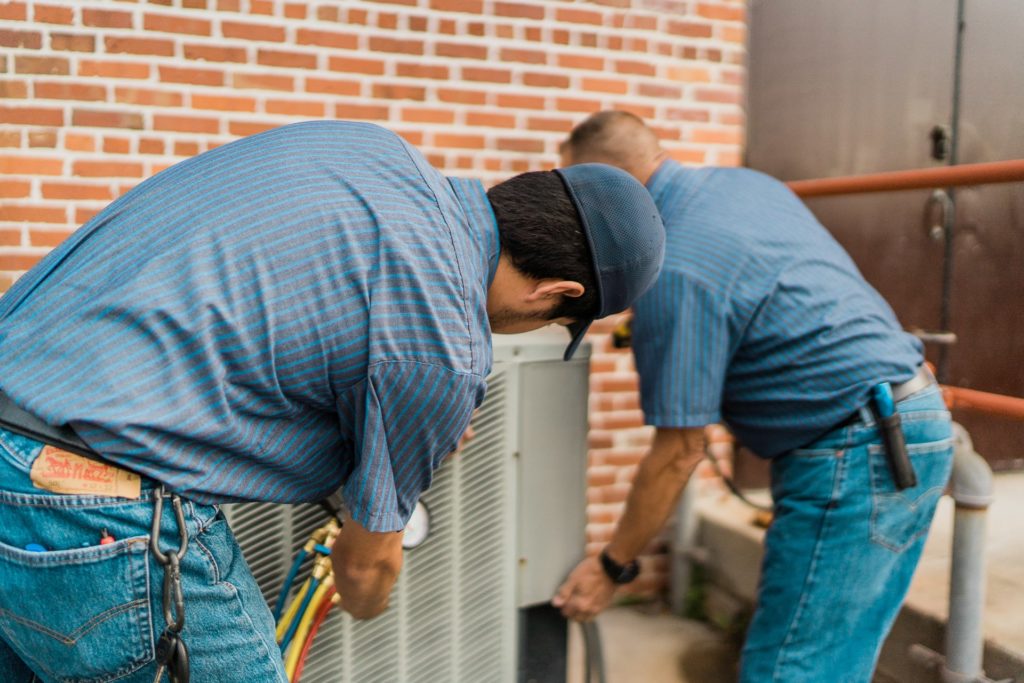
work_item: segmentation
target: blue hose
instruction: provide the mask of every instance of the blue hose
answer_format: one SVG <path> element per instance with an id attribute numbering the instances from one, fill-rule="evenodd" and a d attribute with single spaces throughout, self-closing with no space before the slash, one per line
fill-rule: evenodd
<path id="1" fill-rule="evenodd" d="M 280 647 L 282 652 L 286 652 L 291 640 L 294 635 L 301 620 L 320 582 L 317 578 L 312 578 L 307 592 L 303 595 L 301 604 L 299 609 L 295 614 L 281 642 Z"/>
<path id="2" fill-rule="evenodd" d="M 308 554 L 304 547 L 297 556 L 285 580 L 273 611 L 273 617 L 275 622 L 279 621 L 286 600 L 302 563 Z"/>

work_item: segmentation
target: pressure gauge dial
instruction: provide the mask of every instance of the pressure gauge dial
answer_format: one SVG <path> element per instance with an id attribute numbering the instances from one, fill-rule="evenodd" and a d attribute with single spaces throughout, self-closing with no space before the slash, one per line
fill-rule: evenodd
<path id="1" fill-rule="evenodd" d="M 430 532 L 430 514 L 428 508 L 420 501 L 418 501 L 410 518 L 406 525 L 402 542 L 403 548 L 408 549 L 416 548 L 426 540 Z"/>

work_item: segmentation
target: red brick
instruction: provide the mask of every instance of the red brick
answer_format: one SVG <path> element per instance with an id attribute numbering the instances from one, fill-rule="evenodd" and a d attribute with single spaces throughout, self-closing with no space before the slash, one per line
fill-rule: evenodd
<path id="1" fill-rule="evenodd" d="M 59 109 L 50 109 L 39 107 L 14 107 L 0 106 L 0 123 L 7 124 L 54 126 L 63 126 L 63 111 Z"/>
<path id="2" fill-rule="evenodd" d="M 544 98 L 540 97 L 506 94 L 502 93 L 497 96 L 497 105 L 504 108 L 539 109 L 545 109 L 545 102 Z"/>
<path id="3" fill-rule="evenodd" d="M 224 84 L 224 75 L 223 71 L 178 68 L 167 66 L 159 66 L 159 73 L 160 81 L 164 82 L 183 83 L 194 85 L 199 85 L 220 86 Z"/>
<path id="4" fill-rule="evenodd" d="M 50 43 L 51 49 L 59 51 L 71 51 L 92 53 L 96 51 L 95 37 L 91 35 L 60 34 L 52 33 Z"/>
<path id="5" fill-rule="evenodd" d="M 527 128 L 531 130 L 537 130 L 568 133 L 572 130 L 573 124 L 572 120 L 568 119 L 557 119 L 537 117 L 530 117 L 527 122 Z"/>
<path id="6" fill-rule="evenodd" d="M 530 72 L 523 74 L 523 84 L 530 87 L 549 87 L 567 89 L 570 84 L 570 80 L 568 76 L 558 74 L 554 74 Z"/>
<path id="7" fill-rule="evenodd" d="M 458 32 L 458 24 L 454 20 L 448 19 L 441 19 L 438 23 L 438 33 L 448 35 L 456 35 Z"/>
<path id="8" fill-rule="evenodd" d="M 307 15 L 307 7 L 305 3 L 289 3 L 284 5 L 284 17 L 292 19 L 305 19 Z"/>
<path id="9" fill-rule="evenodd" d="M 486 46 L 443 42 L 439 42 L 434 45 L 434 54 L 438 56 L 449 57 L 464 59 L 476 59 L 483 60 L 487 59 L 488 50 Z"/>
<path id="10" fill-rule="evenodd" d="M 256 111 L 256 99 L 249 97 L 229 97 L 221 95 L 210 95 L 195 93 L 191 94 L 191 107 L 195 109 L 229 111 L 243 111 L 252 112 Z"/>
<path id="11" fill-rule="evenodd" d="M 0 229 L 0 246 L 22 246 L 22 230 Z M 1 193 L 0 196 L 4 196 Z"/>
<path id="12" fill-rule="evenodd" d="M 454 123 L 454 114 L 451 110 L 445 109 L 409 108 L 403 110 L 401 114 L 402 121 L 418 123 L 450 124 Z"/>
<path id="13" fill-rule="evenodd" d="M 43 130 L 30 130 L 28 136 L 29 148 L 55 148 L 57 141 L 56 129 L 45 129 Z"/>
<path id="14" fill-rule="evenodd" d="M 183 97 L 181 93 L 172 91 L 139 88 L 117 87 L 115 91 L 115 100 L 120 103 L 134 104 L 148 106 L 179 107 L 183 105 Z"/>
<path id="15" fill-rule="evenodd" d="M 423 55 L 424 51 L 424 43 L 420 40 L 403 40 L 378 36 L 370 37 L 369 45 L 369 49 L 373 51 L 391 53 Z"/>
<path id="16" fill-rule="evenodd" d="M 308 77 L 306 77 L 305 88 L 307 92 L 325 93 L 329 94 L 353 96 L 359 95 L 361 91 L 361 83 L 354 81 Z"/>
<path id="17" fill-rule="evenodd" d="M 270 0 L 250 0 L 250 12 L 254 14 L 273 15 L 274 11 L 274 3 Z"/>
<path id="18" fill-rule="evenodd" d="M 66 211 L 62 208 L 45 207 L 7 204 L 4 208 L 4 219 L 13 222 L 66 223 Z"/>
<path id="19" fill-rule="evenodd" d="M 698 3 L 697 8 L 697 14 L 704 17 L 711 19 L 731 21 L 743 21 L 745 18 L 745 10 L 742 4 L 730 6 L 715 5 L 704 3 Z"/>
<path id="20" fill-rule="evenodd" d="M 483 10 L 483 4 L 482 0 L 430 0 L 429 5 L 430 9 L 437 11 L 468 13 L 480 14 Z"/>
<path id="21" fill-rule="evenodd" d="M 421 87 L 393 84 L 379 83 L 372 86 L 372 96 L 377 99 L 396 100 L 414 100 L 421 101 L 425 99 L 425 88 Z"/>
<path id="22" fill-rule="evenodd" d="M 37 74 L 68 75 L 70 72 L 68 59 L 62 58 L 26 56 L 18 54 L 15 58 L 15 73 L 24 74 Z"/>
<path id="23" fill-rule="evenodd" d="M 64 148 L 70 151 L 95 151 L 96 145 L 94 136 L 85 134 L 66 132 L 64 139 Z"/>
<path id="24" fill-rule="evenodd" d="M 174 43 L 170 40 L 143 38 L 111 37 L 104 38 L 106 53 L 123 53 L 160 56 L 174 56 Z"/>
<path id="25" fill-rule="evenodd" d="M 384 63 L 378 60 L 350 58 L 346 57 L 335 57 L 331 56 L 329 60 L 328 68 L 331 70 L 346 73 L 361 73 L 375 75 L 382 75 L 384 72 Z"/>
<path id="26" fill-rule="evenodd" d="M 17 31 L 0 29 L 0 47 L 38 49 L 42 47 L 42 34 L 38 32 Z"/>
<path id="27" fill-rule="evenodd" d="M 516 123 L 516 119 L 514 115 L 509 114 L 487 113 L 476 111 L 469 111 L 466 117 L 466 124 L 470 126 L 481 126 L 510 129 L 515 127 Z"/>
<path id="28" fill-rule="evenodd" d="M 497 149 L 505 151 L 527 152 L 532 153 L 539 153 L 544 151 L 544 141 L 531 138 L 499 138 L 497 141 Z"/>
<path id="29" fill-rule="evenodd" d="M 335 118 L 344 119 L 354 119 L 387 120 L 389 113 L 388 106 L 380 105 L 356 103 L 339 103 L 335 105 Z"/>
<path id="30" fill-rule="evenodd" d="M 679 162 L 685 164 L 692 164 L 701 165 L 705 163 L 706 159 L 706 154 L 703 149 L 681 148 L 668 149 L 670 157 Z"/>
<path id="31" fill-rule="evenodd" d="M 438 99 L 443 102 L 449 102 L 463 104 L 483 105 L 486 101 L 486 93 L 479 91 L 472 91 L 460 90 L 452 88 L 439 88 L 437 94 Z"/>
<path id="32" fill-rule="evenodd" d="M 648 97 L 674 99 L 678 100 L 682 98 L 682 88 L 674 86 L 664 85 L 653 83 L 642 83 L 637 86 L 637 94 L 644 97 Z"/>
<path id="33" fill-rule="evenodd" d="M 257 74 L 232 74 L 232 86 L 241 89 L 254 89 L 275 90 L 291 92 L 295 90 L 294 78 L 290 76 L 286 76 Z"/>
<path id="34" fill-rule="evenodd" d="M 52 182 L 42 182 L 42 197 L 49 199 L 83 199 L 110 200 L 114 198 L 109 185 L 93 185 L 78 183 Z"/>
<path id="35" fill-rule="evenodd" d="M 267 100 L 265 107 L 267 113 L 287 115 L 323 118 L 325 113 L 325 107 L 324 103 L 316 101 L 276 100 Z"/>
<path id="36" fill-rule="evenodd" d="M 666 69 L 665 74 L 669 79 L 685 83 L 704 82 L 709 82 L 711 78 L 709 69 L 703 67 L 689 66 L 671 66 Z"/>
<path id="37" fill-rule="evenodd" d="M 435 79 L 444 80 L 449 78 L 449 70 L 447 66 L 443 66 L 422 64 L 400 63 L 396 65 L 396 75 L 400 77 L 421 78 Z"/>
<path id="38" fill-rule="evenodd" d="M 144 138 L 139 140 L 139 154 L 149 154 L 162 155 L 164 152 L 164 141 L 160 139 Z"/>
<path id="39" fill-rule="evenodd" d="M 283 42 L 285 38 L 285 31 L 284 27 L 231 21 L 222 21 L 222 31 L 225 38 L 238 38 L 248 40 L 274 42 Z"/>
<path id="40" fill-rule="evenodd" d="M 28 97 L 28 84 L 26 80 L 11 80 L 7 81 L 0 81 L 0 99 L 23 99 Z M 37 97 L 39 97 L 38 92 L 38 85 L 37 88 Z"/>
<path id="41" fill-rule="evenodd" d="M 186 44 L 184 47 L 184 55 L 186 59 L 210 61 L 211 62 L 224 62 L 245 63 L 248 59 L 245 48 L 239 47 L 228 47 L 217 45 L 193 44 Z"/>
<path id="42" fill-rule="evenodd" d="M 563 54 L 558 56 L 557 62 L 559 67 L 568 68 L 598 70 L 604 70 L 605 65 L 605 61 L 602 57 L 585 55 L 569 55 Z"/>
<path id="43" fill-rule="evenodd" d="M 630 60 L 617 60 L 614 64 L 615 70 L 619 73 L 641 75 L 654 77 L 657 71 L 655 66 L 649 62 L 636 61 Z"/>
<path id="44" fill-rule="evenodd" d="M 561 8 L 556 10 L 555 19 L 556 21 L 575 24 L 580 24 L 603 25 L 603 15 L 599 12 L 586 10 Z"/>
<path id="45" fill-rule="evenodd" d="M 27 181 L 3 180 L 0 183 L 0 197 L 7 198 L 19 198 L 28 197 L 31 191 L 31 183 Z"/>
<path id="46" fill-rule="evenodd" d="M 83 8 L 82 13 L 82 21 L 85 26 L 101 27 L 106 28 L 132 28 L 133 15 L 128 12 L 109 10 L 87 9 Z"/>
<path id="47" fill-rule="evenodd" d="M 106 127 L 140 129 L 144 127 L 143 118 L 141 114 L 129 111 L 113 111 L 73 109 L 72 114 L 72 125 L 87 127 Z"/>
<path id="48" fill-rule="evenodd" d="M 153 114 L 153 129 L 183 132 L 204 133 L 220 133 L 219 121 L 214 118 Z"/>
<path id="49" fill-rule="evenodd" d="M 43 256 L 39 255 L 0 254 L 0 271 L 26 271 L 31 269 Z"/>
<path id="50" fill-rule="evenodd" d="M 94 76 L 108 78 L 148 79 L 150 74 L 150 67 L 146 64 L 124 62 L 81 60 L 78 64 L 78 76 Z"/>
<path id="51" fill-rule="evenodd" d="M 741 92 L 737 89 L 722 90 L 709 88 L 697 88 L 694 94 L 697 102 L 712 102 L 734 104 L 740 104 L 742 97 Z"/>
<path id="52" fill-rule="evenodd" d="M 266 66 L 307 69 L 315 69 L 317 65 L 317 56 L 313 54 L 301 53 L 288 51 L 259 49 L 257 57 L 257 63 Z"/>
<path id="53" fill-rule="evenodd" d="M 609 79 L 595 78 L 584 78 L 582 81 L 582 89 L 587 91 L 613 93 L 614 94 L 625 94 L 628 90 L 628 85 L 626 81 Z"/>
<path id="54" fill-rule="evenodd" d="M 26 21 L 28 16 L 26 3 L 20 2 L 7 2 L 0 5 L 0 20 L 5 20 Z"/>
<path id="55" fill-rule="evenodd" d="M 144 19 L 144 30 L 148 31 L 210 36 L 212 26 L 210 21 L 189 16 L 153 14 L 145 14 Z"/>
<path id="56" fill-rule="evenodd" d="M 237 136 L 247 136 L 257 134 L 274 128 L 281 124 L 274 123 L 258 122 L 247 120 L 243 121 L 230 121 L 228 125 L 228 131 L 230 135 Z"/>
<path id="57" fill-rule="evenodd" d="M 174 156 L 189 157 L 197 155 L 200 150 L 198 143 L 186 141 L 175 141 L 173 151 Z"/>
<path id="58" fill-rule="evenodd" d="M 37 99 L 78 100 L 95 101 L 101 101 L 106 99 L 106 87 L 98 85 L 88 85 L 76 83 L 56 82 L 37 82 L 34 86 L 34 94 Z"/>
<path id="59" fill-rule="evenodd" d="M 735 128 L 694 128 L 691 133 L 690 140 L 695 143 L 708 144 L 729 144 L 738 145 L 742 143 L 742 136 L 740 130 Z"/>
<path id="60" fill-rule="evenodd" d="M 208 9 L 207 0 L 182 0 L 182 7 L 189 9 Z"/>
<path id="61" fill-rule="evenodd" d="M 719 34 L 719 38 L 727 42 L 738 43 L 742 45 L 746 42 L 746 30 L 744 26 L 735 26 L 719 25 L 718 28 Z"/>
<path id="62" fill-rule="evenodd" d="M 545 52 L 537 50 L 532 50 L 505 48 L 500 51 L 500 60 L 506 62 L 520 62 L 534 64 L 543 64 L 547 63 L 547 56 Z"/>
<path id="63" fill-rule="evenodd" d="M 444 148 L 475 149 L 483 149 L 485 145 L 485 141 L 483 136 L 475 135 L 453 134 L 445 133 L 434 133 L 434 146 Z"/>
<path id="64" fill-rule="evenodd" d="M 74 223 L 78 225 L 82 225 L 86 223 L 96 216 L 102 209 L 100 208 L 78 207 L 76 205 Z"/>
<path id="65" fill-rule="evenodd" d="M 666 29 L 667 33 L 686 37 L 701 38 L 710 38 L 712 35 L 712 25 L 710 24 L 687 21 L 668 21 Z"/>
<path id="66" fill-rule="evenodd" d="M 408 19 L 408 30 L 416 32 L 425 32 L 429 30 L 429 21 L 427 17 L 423 16 L 410 16 Z"/>
<path id="67" fill-rule="evenodd" d="M 418 5 L 419 0 L 375 0 L 375 2 L 382 3 L 392 4 L 396 5 L 413 6 Z"/>
<path id="68" fill-rule="evenodd" d="M 552 33 L 552 42 L 562 45 L 568 45 L 571 39 L 571 35 L 569 31 L 565 30 L 554 30 Z"/>
<path id="69" fill-rule="evenodd" d="M 493 8 L 494 14 L 498 16 L 520 18 L 525 18 L 539 20 L 544 18 L 545 10 L 543 6 L 516 2 L 495 2 Z"/>
<path id="70" fill-rule="evenodd" d="M 298 29 L 296 37 L 296 42 L 300 45 L 306 44 L 345 49 L 356 49 L 358 46 L 358 38 L 355 34 L 330 31 L 306 29 Z"/>
<path id="71" fill-rule="evenodd" d="M 461 71 L 463 80 L 470 81 L 476 81 L 498 83 L 511 83 L 511 71 L 506 69 L 496 69 L 476 67 L 462 67 Z"/>

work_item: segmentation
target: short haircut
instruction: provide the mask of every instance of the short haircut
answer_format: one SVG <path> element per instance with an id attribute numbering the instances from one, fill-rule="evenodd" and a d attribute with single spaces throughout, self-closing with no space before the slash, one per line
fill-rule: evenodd
<path id="1" fill-rule="evenodd" d="M 591 116 L 575 127 L 560 149 L 571 158 L 572 163 L 596 162 L 609 163 L 631 171 L 644 166 L 660 149 L 656 134 L 638 117 L 626 111 L 602 111 Z"/>
<path id="2" fill-rule="evenodd" d="M 578 213 L 561 178 L 552 171 L 523 173 L 493 187 L 487 193 L 495 214 L 499 230 L 502 253 L 524 275 L 537 279 L 554 278 L 579 282 L 586 291 L 579 297 L 563 296 L 562 301 L 550 315 L 551 319 L 566 317 L 576 320 L 590 320 L 598 314 L 600 302 L 589 245 Z"/>

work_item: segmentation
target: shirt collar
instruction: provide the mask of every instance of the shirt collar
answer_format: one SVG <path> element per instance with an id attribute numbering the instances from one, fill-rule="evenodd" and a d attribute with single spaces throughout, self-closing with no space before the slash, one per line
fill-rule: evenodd
<path id="1" fill-rule="evenodd" d="M 662 207 L 667 199 L 674 196 L 677 200 L 686 192 L 692 189 L 698 181 L 697 176 L 692 169 L 687 168 L 669 157 L 663 161 L 647 181 L 646 186 L 657 206 Z"/>
<path id="2" fill-rule="evenodd" d="M 473 235 L 481 247 L 481 252 L 487 259 L 487 286 L 489 287 L 495 275 L 500 254 L 500 240 L 496 218 L 482 183 L 476 179 L 447 178 L 457 198 L 465 213 Z"/>

